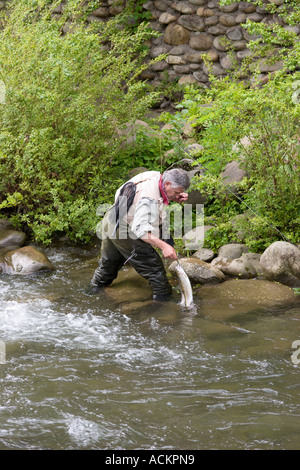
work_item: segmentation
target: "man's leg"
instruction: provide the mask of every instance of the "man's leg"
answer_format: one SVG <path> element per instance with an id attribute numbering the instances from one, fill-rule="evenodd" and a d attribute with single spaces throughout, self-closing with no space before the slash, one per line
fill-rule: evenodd
<path id="1" fill-rule="evenodd" d="M 91 281 L 91 285 L 96 290 L 102 287 L 110 285 L 117 276 L 119 269 L 123 266 L 125 259 L 121 253 L 117 249 L 109 238 L 105 238 L 102 242 L 101 249 L 101 256 L 98 267 L 95 271 L 93 277 Z"/>
<path id="2" fill-rule="evenodd" d="M 139 239 L 134 239 L 128 238 L 126 239 L 115 239 L 113 242 L 118 251 L 122 254 L 125 259 L 129 258 L 132 254 L 134 255 L 129 262 L 134 269 L 143 277 L 148 281 L 153 291 L 153 300 L 167 300 L 172 295 L 172 288 L 167 278 L 166 272 L 161 258 L 154 248 L 147 243 Z"/>

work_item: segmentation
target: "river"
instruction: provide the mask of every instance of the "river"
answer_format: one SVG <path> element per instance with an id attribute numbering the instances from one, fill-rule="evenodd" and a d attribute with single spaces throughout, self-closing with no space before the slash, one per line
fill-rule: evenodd
<path id="1" fill-rule="evenodd" d="M 151 302 L 128 314 L 105 292 L 92 297 L 83 293 L 96 266 L 94 256 L 87 250 L 75 248 L 51 249 L 45 252 L 56 267 L 54 272 L 27 277 L 2 275 L 0 279 L 0 337 L 5 353 L 0 369 L 0 418 L 0 450 L 29 449 L 35 450 L 102 449 L 162 449 L 272 449 L 300 449 L 300 382 L 299 378 L 300 368 L 292 343 L 299 338 L 300 314 L 300 298 L 263 305 L 235 305 L 234 300 L 217 302 L 212 288 L 199 288 L 195 296 L 195 309 L 190 312 L 182 311 L 174 301 L 152 307 Z"/>

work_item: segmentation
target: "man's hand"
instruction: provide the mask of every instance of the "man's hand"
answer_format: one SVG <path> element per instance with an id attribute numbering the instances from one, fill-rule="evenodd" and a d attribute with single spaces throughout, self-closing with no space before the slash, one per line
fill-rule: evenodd
<path id="1" fill-rule="evenodd" d="M 186 202 L 188 198 L 188 194 L 186 193 L 181 193 L 178 198 L 178 202 L 181 203 L 182 203 Z"/>
<path id="2" fill-rule="evenodd" d="M 177 260 L 177 255 L 175 249 L 170 245 L 166 243 L 164 244 L 167 245 L 162 248 L 162 253 L 165 259 L 166 258 L 174 260 Z"/>
<path id="3" fill-rule="evenodd" d="M 158 248 L 162 251 L 164 258 L 168 258 L 173 260 L 177 260 L 177 255 L 175 249 L 170 245 L 157 237 L 150 232 L 146 233 L 141 239 L 147 243 L 148 243 L 153 246 L 153 247 Z"/>

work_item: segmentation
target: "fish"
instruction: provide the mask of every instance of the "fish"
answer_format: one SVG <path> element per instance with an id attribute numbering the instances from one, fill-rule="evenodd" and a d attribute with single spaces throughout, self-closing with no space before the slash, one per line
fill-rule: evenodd
<path id="1" fill-rule="evenodd" d="M 179 279 L 180 285 L 181 294 L 181 298 L 180 305 L 187 308 L 192 308 L 193 306 L 193 294 L 191 284 L 189 278 L 186 273 L 182 267 L 179 263 L 179 261 L 177 261 L 177 266 L 176 264 L 175 270 Z"/>

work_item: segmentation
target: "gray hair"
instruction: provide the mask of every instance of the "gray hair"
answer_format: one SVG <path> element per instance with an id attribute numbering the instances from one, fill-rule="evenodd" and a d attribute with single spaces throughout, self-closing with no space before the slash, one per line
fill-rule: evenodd
<path id="1" fill-rule="evenodd" d="M 163 173 L 162 178 L 163 183 L 167 182 L 167 181 L 171 182 L 173 188 L 174 187 L 180 187 L 186 190 L 189 188 L 190 184 L 190 179 L 188 174 L 186 170 L 180 169 L 169 169 L 171 170 L 167 170 Z"/>

